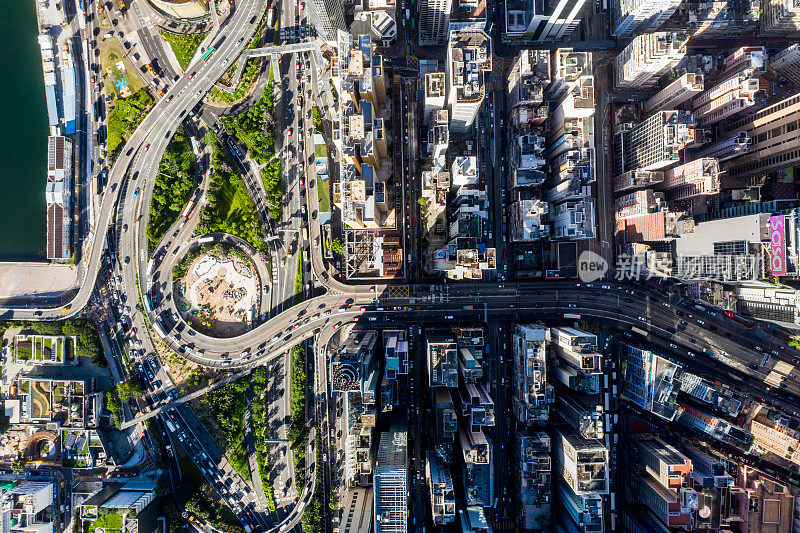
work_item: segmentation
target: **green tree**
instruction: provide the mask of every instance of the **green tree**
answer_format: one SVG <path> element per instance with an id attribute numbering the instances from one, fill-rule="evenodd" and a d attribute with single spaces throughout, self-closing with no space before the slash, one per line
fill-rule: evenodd
<path id="1" fill-rule="evenodd" d="M 215 131 L 212 130 L 208 130 L 203 137 L 203 142 L 207 145 L 213 145 L 217 144 L 218 140 L 218 137 Z"/>
<path id="2" fill-rule="evenodd" d="M 11 465 L 12 470 L 15 472 L 20 472 L 25 468 L 26 462 L 24 456 L 17 456 L 19 457 L 15 458 Z"/>
<path id="3" fill-rule="evenodd" d="M 341 240 L 341 239 L 337 237 L 333 239 L 331 246 L 332 251 L 336 254 L 340 254 L 344 253 L 344 245 Z"/>

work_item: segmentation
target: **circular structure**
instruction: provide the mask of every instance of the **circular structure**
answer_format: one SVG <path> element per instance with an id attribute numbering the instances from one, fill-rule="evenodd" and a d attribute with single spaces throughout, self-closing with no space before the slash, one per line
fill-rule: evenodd
<path id="1" fill-rule="evenodd" d="M 183 260 L 189 260 L 185 273 L 180 279 L 173 280 L 174 286 L 175 304 L 179 313 L 193 329 L 210 336 L 227 338 L 241 335 L 251 328 L 261 303 L 261 281 L 251 259 L 239 250 L 215 246 L 210 248 L 200 249 Z"/>
<path id="2" fill-rule="evenodd" d="M 182 21 L 203 19 L 210 15 L 210 4 L 209 0 L 148 0 L 152 6 L 167 17 Z"/>
<path id="3" fill-rule="evenodd" d="M 31 435 L 26 444 L 25 451 L 25 456 L 30 460 L 57 461 L 60 455 L 60 451 L 57 442 L 57 435 L 49 431 L 41 430 Z"/>

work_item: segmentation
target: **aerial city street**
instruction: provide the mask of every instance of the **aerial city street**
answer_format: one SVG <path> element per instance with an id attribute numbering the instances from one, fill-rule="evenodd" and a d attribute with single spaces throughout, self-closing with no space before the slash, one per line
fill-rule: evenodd
<path id="1" fill-rule="evenodd" d="M 9 73 L 1 84 L 41 93 L 42 109 L 12 108 L 11 122 L 42 124 L 30 153 L 21 153 L 8 129 L 0 147 L 6 158 L 32 158 L 37 175 L 0 176 L 0 197 L 23 179 L 36 199 L 4 234 L 47 220 L 44 240 L 31 236 L 33 256 L 0 242 L 0 533 L 207 532 L 364 533 L 528 531 L 562 533 L 800 533 L 800 2 L 796 0 L 199 0 L 15 0 L 32 62 L 34 77 Z"/>

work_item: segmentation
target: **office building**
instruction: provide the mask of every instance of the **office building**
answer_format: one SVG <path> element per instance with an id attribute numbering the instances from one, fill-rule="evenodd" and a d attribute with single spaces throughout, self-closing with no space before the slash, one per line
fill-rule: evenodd
<path id="1" fill-rule="evenodd" d="M 648 114 L 663 110 L 676 109 L 679 105 L 696 96 L 704 90 L 704 79 L 702 75 L 690 72 L 687 72 L 682 75 L 673 81 L 645 102 L 643 108 L 645 113 Z"/>
<path id="2" fill-rule="evenodd" d="M 449 462 L 452 456 L 453 446 L 458 428 L 458 423 L 456 409 L 450 391 L 445 388 L 438 388 L 433 391 L 434 414 L 435 444 L 437 453 Z"/>
<path id="3" fill-rule="evenodd" d="M 84 499 L 75 505 L 78 510 L 78 518 L 81 526 L 80 530 L 94 531 L 93 523 L 100 515 L 117 515 L 123 518 L 123 531 L 154 531 L 160 526 L 157 521 L 156 482 L 152 480 L 116 482 L 103 480 L 92 485 L 93 491 Z"/>
<path id="4" fill-rule="evenodd" d="M 749 136 L 746 132 L 741 132 L 730 135 L 728 135 L 712 143 L 695 155 L 699 158 L 711 157 L 716 159 L 720 162 L 726 161 L 747 153 L 750 149 L 753 140 Z"/>
<path id="5" fill-rule="evenodd" d="M 741 519 L 737 530 L 756 533 L 760 532 L 793 533 L 796 529 L 796 510 L 797 500 L 788 486 L 779 482 L 753 467 L 743 465 L 736 484 L 744 489 L 738 501 L 740 508 Z"/>
<path id="6" fill-rule="evenodd" d="M 507 89 L 507 105 L 509 112 L 520 106 L 540 106 L 544 101 L 544 91 L 551 81 L 550 51 L 525 49 L 520 51 L 516 58 L 508 76 Z"/>
<path id="7" fill-rule="evenodd" d="M 721 458 L 712 454 L 706 449 L 694 444 L 686 443 L 682 447 L 682 452 L 692 463 L 692 478 L 696 488 L 728 488 L 733 486 L 734 480 L 726 471 L 725 464 Z"/>
<path id="8" fill-rule="evenodd" d="M 348 488 L 369 486 L 371 476 L 373 472 L 372 447 L 374 429 L 377 417 L 376 406 L 365 405 L 358 393 L 345 393 L 343 404 L 344 474 L 344 483 Z"/>
<path id="9" fill-rule="evenodd" d="M 672 533 L 648 508 L 631 508 L 623 511 L 623 522 L 626 533 Z"/>
<path id="10" fill-rule="evenodd" d="M 326 41 L 336 43 L 339 31 L 346 32 L 347 28 L 344 17 L 344 9 L 341 0 L 312 0 L 307 3 L 307 16 L 319 35 Z"/>
<path id="11" fill-rule="evenodd" d="M 617 220 L 655 212 L 661 210 L 665 203 L 664 197 L 663 193 L 656 193 L 651 189 L 644 189 L 625 194 L 615 199 L 615 215 Z"/>
<path id="12" fill-rule="evenodd" d="M 421 0 L 419 6 L 419 27 L 419 44 L 423 46 L 444 44 L 447 39 L 450 26 L 450 17 L 452 9 L 452 0 Z"/>
<path id="13" fill-rule="evenodd" d="M 488 522 L 482 507 L 478 506 L 471 506 L 464 509 L 459 509 L 459 516 L 462 533 L 492 533 L 492 529 Z"/>
<path id="14" fill-rule="evenodd" d="M 516 450 L 519 463 L 517 481 L 517 486 L 519 501 L 518 523 L 522 528 L 540 530 L 549 526 L 551 522 L 552 480 L 551 455 L 551 441 L 546 432 L 540 431 L 533 434 L 527 434 L 519 431 L 516 436 Z"/>
<path id="15" fill-rule="evenodd" d="M 664 30 L 673 30 L 687 33 L 690 38 L 701 39 L 733 39 L 741 37 L 745 34 L 754 32 L 759 23 L 759 15 L 762 5 L 761 0 L 745 0 L 737 2 L 707 2 L 700 0 L 683 0 L 676 11 L 663 27 Z"/>
<path id="16" fill-rule="evenodd" d="M 505 34 L 508 38 L 536 42 L 555 42 L 568 40 L 570 36 L 580 23 L 583 13 L 588 6 L 587 0 L 505 0 Z"/>
<path id="17" fill-rule="evenodd" d="M 764 46 L 742 46 L 724 58 L 722 75 L 723 79 L 745 72 L 751 72 L 757 74 L 765 74 L 768 57 Z"/>
<path id="18" fill-rule="evenodd" d="M 554 52 L 551 62 L 551 82 L 547 89 L 547 95 L 550 100 L 557 101 L 580 82 L 582 78 L 593 75 L 593 58 L 591 52 L 581 51 L 576 51 L 571 48 L 559 48 Z"/>
<path id="19" fill-rule="evenodd" d="M 483 350 L 472 346 L 466 347 L 459 344 L 458 351 L 459 363 L 459 367 L 461 378 L 464 383 L 476 383 L 483 379 L 483 367 L 478 356 Z"/>
<path id="20" fill-rule="evenodd" d="M 424 124 L 429 125 L 435 112 L 444 108 L 446 103 L 445 99 L 446 89 L 446 78 L 444 72 L 432 72 L 426 74 L 424 78 L 425 82 L 424 105 Z"/>
<path id="21" fill-rule="evenodd" d="M 586 533 L 602 532 L 604 528 L 603 502 L 602 497 L 609 492 L 608 459 L 608 451 L 600 440 L 584 439 L 569 429 L 557 428 L 555 431 L 553 460 L 555 473 L 558 479 L 557 488 L 560 504 L 570 517 L 573 523 Z"/>
<path id="22" fill-rule="evenodd" d="M 657 186 L 663 181 L 663 172 L 658 171 L 633 170 L 617 175 L 614 179 L 614 192 L 618 193 L 627 192 L 634 190 Z"/>
<path id="23" fill-rule="evenodd" d="M 626 359 L 625 378 L 623 389 L 623 397 L 645 410 L 665 420 L 672 421 L 677 413 L 675 401 L 680 388 L 680 380 L 681 370 L 678 365 L 649 350 L 623 342 L 620 346 Z"/>
<path id="24" fill-rule="evenodd" d="M 51 533 L 55 532 L 54 525 L 57 520 L 58 512 L 55 505 L 56 495 L 56 485 L 52 482 L 30 481 L 22 481 L 4 492 L 0 498 L 0 533 Z"/>
<path id="25" fill-rule="evenodd" d="M 426 332 L 426 344 L 429 384 L 430 387 L 449 387 L 453 388 L 458 386 L 458 375 L 457 346 L 454 338 L 449 333 L 434 331 Z"/>
<path id="26" fill-rule="evenodd" d="M 373 492 L 371 487 L 357 488 L 348 490 L 340 506 L 343 511 L 338 533 L 372 533 L 373 511 Z"/>
<path id="27" fill-rule="evenodd" d="M 698 494 L 692 487 L 692 462 L 678 450 L 657 438 L 651 440 L 635 440 L 633 446 L 633 455 L 640 469 L 639 476 L 633 476 L 634 492 L 639 501 L 648 507 L 658 519 L 668 527 L 680 527 L 689 531 L 694 527 L 693 514 L 698 508 Z"/>
<path id="28" fill-rule="evenodd" d="M 376 330 L 353 330 L 350 334 L 337 354 L 332 357 L 330 371 L 332 392 L 359 392 L 365 404 L 375 405 L 378 383 L 379 371 L 374 352 L 378 336 Z"/>
<path id="29" fill-rule="evenodd" d="M 385 373 L 388 379 L 395 380 L 402 375 L 408 375 L 409 371 L 409 357 L 408 334 L 408 330 L 383 330 L 385 365 Z"/>
<path id="30" fill-rule="evenodd" d="M 775 0 L 763 3 L 763 10 L 761 16 L 760 34 L 764 36 L 772 36 L 785 39 L 788 38 L 797 38 L 800 34 L 800 4 L 795 0 Z"/>
<path id="31" fill-rule="evenodd" d="M 613 0 L 612 5 L 612 35 L 619 39 L 627 38 L 637 32 L 642 33 L 647 33 L 655 31 L 673 14 L 680 4 L 680 0 Z"/>
<path id="32" fill-rule="evenodd" d="M 376 459 L 376 463 L 373 481 L 374 489 L 374 501 L 375 533 L 403 533 L 407 532 L 408 512 L 407 492 L 408 488 L 407 469 L 407 429 L 404 422 L 396 417 L 392 421 L 390 429 L 381 435 Z"/>
<path id="33" fill-rule="evenodd" d="M 562 395 L 557 396 L 554 408 L 554 410 L 570 428 L 583 438 L 590 439 L 602 439 L 604 434 L 603 417 L 603 406 L 585 396 L 579 395 Z"/>
<path id="34" fill-rule="evenodd" d="M 546 421 L 549 417 L 549 406 L 554 400 L 554 392 L 552 384 L 547 383 L 547 370 L 546 347 L 550 340 L 550 330 L 540 324 L 515 324 L 511 339 L 513 363 L 513 391 L 512 408 L 515 416 L 520 423 L 527 424 Z"/>
<path id="35" fill-rule="evenodd" d="M 60 136 L 49 136 L 48 141 L 48 150 L 46 196 L 47 224 L 47 258 L 54 260 L 68 260 L 72 255 L 71 239 L 72 227 L 72 193 L 73 167 L 72 163 L 73 143 L 70 139 Z"/>
<path id="36" fill-rule="evenodd" d="M 551 336 L 551 354 L 556 356 L 553 368 L 554 375 L 562 383 L 575 391 L 591 394 L 597 394 L 600 390 L 601 357 L 596 348 L 597 337 L 572 327 L 550 328 Z"/>
<path id="37" fill-rule="evenodd" d="M 655 32 L 637 36 L 615 59 L 615 80 L 617 88 L 630 89 L 647 89 L 655 86 L 659 78 L 675 67 L 686 54 L 686 36 L 675 32 Z"/>
<path id="38" fill-rule="evenodd" d="M 460 427 L 458 434 L 461 447 L 462 472 L 466 504 L 470 506 L 476 505 L 484 507 L 488 507 L 492 505 L 494 497 L 494 489 L 492 446 L 482 431 L 475 433 Z"/>
<path id="39" fill-rule="evenodd" d="M 554 208 L 552 220 L 553 224 L 552 237 L 561 240 L 581 240 L 594 238 L 596 229 L 595 224 L 595 207 L 593 198 L 585 198 L 575 201 L 567 201 L 559 204 Z"/>
<path id="40" fill-rule="evenodd" d="M 669 110 L 657 112 L 627 131 L 621 131 L 616 134 L 614 146 L 615 167 L 623 172 L 634 170 L 659 170 L 679 162 L 681 150 L 694 141 L 694 117 L 690 112 Z"/>
<path id="41" fill-rule="evenodd" d="M 459 387 L 459 391 L 458 395 L 459 401 L 460 413 L 464 421 L 464 425 L 472 432 L 477 433 L 485 428 L 495 426 L 494 403 L 483 384 L 467 383 L 462 383 Z"/>
<path id="42" fill-rule="evenodd" d="M 769 66 L 782 78 L 790 82 L 800 89 L 800 44 L 794 43 L 773 56 L 769 62 Z"/>
<path id="43" fill-rule="evenodd" d="M 455 132 L 466 132 L 471 128 L 484 97 L 485 89 L 484 74 L 492 70 L 491 51 L 491 39 L 484 31 L 466 31 L 450 31 L 447 49 L 446 71 L 448 91 L 447 101 L 451 116 L 450 129 Z"/>
<path id="44" fill-rule="evenodd" d="M 549 212 L 549 204 L 541 200 L 519 200 L 509 205 L 509 239 L 514 242 L 525 242 L 536 241 L 546 239 L 550 236 L 550 226 L 547 220 Z"/>
<path id="45" fill-rule="evenodd" d="M 435 526 L 441 526 L 455 522 L 456 511 L 455 494 L 449 467 L 441 458 L 428 451 L 426 466 L 426 479 L 428 486 L 430 499 L 432 518 Z"/>
<path id="46" fill-rule="evenodd" d="M 709 414 L 693 406 L 681 401 L 676 401 L 679 408 L 676 419 L 678 423 L 692 431 L 696 431 L 723 443 L 736 448 L 746 453 L 750 451 L 754 440 L 753 436 L 742 428 L 734 425 L 725 420 Z"/>
<path id="47" fill-rule="evenodd" d="M 663 180 L 658 184 L 657 189 L 665 192 L 668 201 L 676 201 L 689 200 L 699 196 L 706 196 L 718 194 L 720 190 L 720 168 L 717 160 L 713 158 L 698 158 L 686 163 L 669 169 L 663 172 Z"/>
<path id="48" fill-rule="evenodd" d="M 736 74 L 710 88 L 695 98 L 692 103 L 694 115 L 698 125 L 707 127 L 743 112 L 747 112 L 764 105 L 766 98 L 765 88 L 759 78 L 759 74 L 749 70 Z"/>
<path id="49" fill-rule="evenodd" d="M 764 414 L 763 410 L 752 420 L 750 431 L 754 438 L 755 445 L 760 449 L 773 454 L 788 462 L 800 465 L 800 432 L 788 426 L 788 421 L 784 424 L 779 420 L 775 420 Z"/>
<path id="50" fill-rule="evenodd" d="M 753 141 L 747 153 L 726 162 L 723 168 L 732 182 L 750 184 L 749 179 L 774 171 L 778 171 L 795 166 L 800 162 L 800 129 L 796 126 L 800 118 L 800 93 L 799 93 L 733 122 L 730 129 L 732 135 L 744 133 Z"/>

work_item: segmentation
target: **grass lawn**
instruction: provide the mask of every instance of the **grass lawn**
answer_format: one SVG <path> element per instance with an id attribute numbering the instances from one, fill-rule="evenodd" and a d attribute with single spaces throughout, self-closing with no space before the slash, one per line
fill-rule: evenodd
<path id="1" fill-rule="evenodd" d="M 317 192 L 319 203 L 319 212 L 326 212 L 330 211 L 330 197 L 329 190 L 328 181 L 323 180 L 317 175 Z"/>
<path id="2" fill-rule="evenodd" d="M 315 144 L 314 153 L 315 151 L 315 157 L 326 157 L 327 155 L 327 149 L 325 144 Z"/>
<path id="3" fill-rule="evenodd" d="M 119 97 L 118 88 L 111 83 L 107 76 L 107 69 L 112 68 L 114 72 L 115 76 L 123 76 L 127 82 L 131 93 L 134 93 L 146 85 L 140 74 L 133 65 L 127 58 L 122 47 L 116 38 L 109 37 L 99 43 L 101 72 L 101 75 L 105 77 L 104 81 L 107 93 L 113 94 L 114 98 Z M 124 68 L 124 73 L 116 68 L 118 61 L 122 61 Z"/>
<path id="4" fill-rule="evenodd" d="M 161 34 L 170 45 L 182 69 L 185 69 L 194 55 L 197 49 L 208 34 L 194 34 L 190 35 L 170 33 L 162 29 Z"/>
<path id="5" fill-rule="evenodd" d="M 84 533 L 93 533 L 98 529 L 112 530 L 115 529 L 120 530 L 122 527 L 122 516 L 115 514 L 106 514 L 93 521 L 84 523 Z"/>

